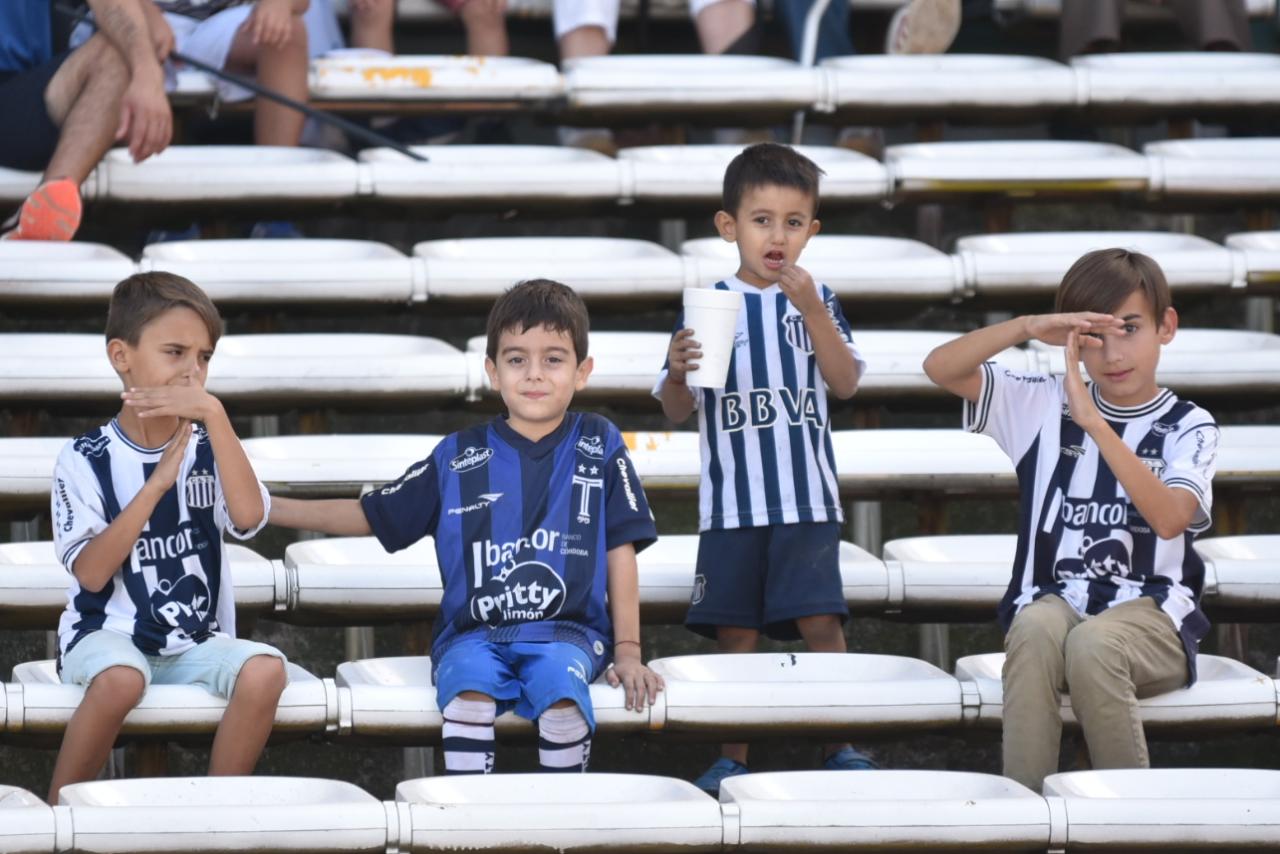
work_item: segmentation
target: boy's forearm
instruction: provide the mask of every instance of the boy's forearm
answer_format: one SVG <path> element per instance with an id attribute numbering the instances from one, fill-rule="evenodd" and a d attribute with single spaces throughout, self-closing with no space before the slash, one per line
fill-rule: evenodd
<path id="1" fill-rule="evenodd" d="M 860 375 L 858 363 L 824 305 L 820 313 L 816 312 L 811 316 L 805 316 L 804 320 L 813 346 L 816 360 L 826 385 L 837 398 L 850 399 L 857 391 Z"/>
<path id="2" fill-rule="evenodd" d="M 1023 343 L 1029 339 L 1026 316 L 1012 319 L 973 331 L 935 348 L 924 361 L 923 368 L 930 380 L 951 392 L 970 399 L 976 399 L 979 390 L 973 385 L 980 382 L 979 367 L 1004 350 Z"/>
<path id="3" fill-rule="evenodd" d="M 218 472 L 230 519 L 237 529 L 243 531 L 252 530 L 262 522 L 265 510 L 257 478 L 225 411 L 219 408 L 207 417 L 204 424 L 218 468 Z"/>
<path id="4" fill-rule="evenodd" d="M 608 570 L 607 577 L 609 605 L 614 634 L 615 656 L 641 658 L 638 571 L 634 547 L 629 543 L 609 551 L 607 558 Z"/>
<path id="5" fill-rule="evenodd" d="M 164 492 L 147 482 L 115 519 L 100 533 L 91 539 L 77 555 L 72 568 L 75 578 L 83 589 L 95 593 L 101 591 L 130 556 L 136 543 Z"/>
<path id="6" fill-rule="evenodd" d="M 269 520 L 271 524 L 290 528 L 314 531 L 342 536 L 366 536 L 372 533 L 361 503 L 354 499 L 304 500 L 273 496 Z"/>
<path id="7" fill-rule="evenodd" d="M 1104 420 L 1098 424 L 1090 424 L 1086 430 L 1098 446 L 1104 460 L 1124 489 L 1134 506 L 1156 534 L 1163 539 L 1170 539 L 1181 535 L 1193 521 L 1199 506 L 1197 497 L 1188 490 L 1167 486 L 1147 467 Z"/>
<path id="8" fill-rule="evenodd" d="M 660 397 L 665 416 L 675 424 L 681 424 L 689 418 L 694 409 L 693 392 L 687 385 L 685 381 L 674 381 L 669 375 L 662 387 Z"/>

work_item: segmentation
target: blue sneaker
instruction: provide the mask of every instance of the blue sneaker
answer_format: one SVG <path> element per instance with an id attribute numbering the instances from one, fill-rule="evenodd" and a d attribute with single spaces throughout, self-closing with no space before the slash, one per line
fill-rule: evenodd
<path id="1" fill-rule="evenodd" d="M 741 763 L 725 757 L 720 757 L 710 768 L 694 781 L 695 786 L 713 797 L 718 798 L 721 783 L 724 779 L 749 773 L 749 768 Z"/>
<path id="2" fill-rule="evenodd" d="M 871 759 L 851 746 L 846 746 L 830 756 L 823 763 L 823 769 L 828 770 L 878 770 L 879 766 Z"/>

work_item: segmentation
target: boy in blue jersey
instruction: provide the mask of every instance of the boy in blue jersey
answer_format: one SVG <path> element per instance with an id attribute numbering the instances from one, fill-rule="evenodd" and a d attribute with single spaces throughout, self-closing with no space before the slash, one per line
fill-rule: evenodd
<path id="1" fill-rule="evenodd" d="M 724 179 L 723 206 L 714 219 L 722 239 L 736 244 L 741 262 L 736 275 L 715 286 L 744 294 L 725 388 L 692 390 L 685 382 L 701 355 L 694 331 L 678 320 L 666 362 L 654 388 L 668 418 L 679 424 L 697 409 L 701 439 L 700 534 L 695 586 L 686 624 L 693 631 L 715 638 L 721 652 L 754 652 L 761 632 L 778 639 L 802 638 L 812 651 L 846 652 L 843 624 L 848 615 L 838 561 L 839 526 L 842 519 L 829 426 L 826 389 L 845 400 L 855 393 L 864 367 L 836 296 L 795 263 L 820 224 L 816 218 L 820 169 L 789 147 L 765 142 L 745 149 L 728 166 Z M 716 796 L 723 778 L 747 773 L 747 744 L 725 744 L 721 758 L 694 784 Z M 847 744 L 827 745 L 824 767 L 850 770 L 874 767 L 870 760 Z"/>
<path id="2" fill-rule="evenodd" d="M 1021 494 L 1018 543 L 1011 582 L 997 613 L 1006 632 L 1003 680 L 1003 762 L 1006 775 L 1036 791 L 1059 764 L 1062 692 L 1067 689 L 1095 768 L 1148 767 L 1149 761 L 1138 700 L 1194 682 L 1196 650 L 1209 625 L 1199 606 L 1205 569 L 1191 542 L 1209 526 L 1219 432 L 1210 413 L 1158 386 L 1156 372 L 1162 346 L 1174 338 L 1178 321 L 1163 272 L 1152 258 L 1122 249 L 1104 249 L 1082 256 L 1065 275 L 1057 294 L 1055 314 L 1021 317 L 972 332 L 934 350 L 923 364 L 932 381 L 963 398 L 965 429 L 989 434 L 1016 464 Z M 1066 377 L 1015 373 L 988 361 L 1001 351 L 1032 339 L 1066 348 Z M 1083 360 L 1093 383 L 1086 385 L 1078 367 Z"/>
<path id="3" fill-rule="evenodd" d="M 445 590 L 432 642 L 433 677 L 444 721 L 443 746 L 447 774 L 487 773 L 493 770 L 495 716 L 506 708 L 538 724 L 540 766 L 548 772 L 586 771 L 595 723 L 588 686 L 604 671 L 610 684 L 625 689 L 626 708 L 644 709 L 662 687 L 662 679 L 641 663 L 636 553 L 656 540 L 656 529 L 643 491 L 617 427 L 598 415 L 567 412 L 574 393 L 584 387 L 593 365 L 587 354 L 588 318 L 584 303 L 570 288 L 544 279 L 517 284 L 494 303 L 487 324 L 486 371 L 507 409 L 507 415 L 445 437 L 427 458 L 411 466 L 400 479 L 355 500 L 303 501 L 276 498 L 272 510 L 273 523 L 343 535 L 375 535 L 388 552 L 400 550 L 428 535 L 433 536 Z"/>
<path id="4" fill-rule="evenodd" d="M 199 684 L 229 701 L 213 743 L 209 771 L 217 775 L 251 773 L 270 733 L 286 677 L 283 656 L 271 646 L 235 638 L 235 606 L 223 532 L 247 540 L 266 524 L 270 498 L 257 480 L 221 403 L 204 388 L 209 363 L 223 327 L 216 308 L 198 286 L 174 274 L 154 272 L 133 275 L 115 287 L 107 314 L 107 357 L 124 384 L 122 410 L 111 422 L 69 442 L 56 461 L 51 502 L 56 553 L 71 575 L 68 602 L 59 626 L 59 670 L 62 682 L 87 686 L 83 700 L 67 726 L 52 778 L 48 802 L 55 804 L 62 786 L 94 778 L 103 766 L 124 721 L 150 684 Z"/>

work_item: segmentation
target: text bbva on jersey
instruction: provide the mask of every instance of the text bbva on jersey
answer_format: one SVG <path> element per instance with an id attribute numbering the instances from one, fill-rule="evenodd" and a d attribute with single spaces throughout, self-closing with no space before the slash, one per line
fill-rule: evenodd
<path id="1" fill-rule="evenodd" d="M 804 421 L 814 428 L 823 427 L 816 391 L 810 388 L 802 389 L 797 393 L 786 387 L 774 389 L 755 389 L 748 392 L 728 392 L 721 395 L 718 402 L 721 429 L 728 432 L 741 430 L 749 426 L 755 428 L 769 427 L 778 421 L 780 414 L 785 414 L 786 420 L 791 426 L 800 426 Z"/>

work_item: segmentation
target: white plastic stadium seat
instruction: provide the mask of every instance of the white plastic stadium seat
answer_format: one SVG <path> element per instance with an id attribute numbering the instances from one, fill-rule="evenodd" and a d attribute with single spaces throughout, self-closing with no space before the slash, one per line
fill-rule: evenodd
<path id="1" fill-rule="evenodd" d="M 425 163 L 415 161 L 388 147 L 362 150 L 358 158 L 370 175 L 374 198 L 400 201 L 433 202 L 455 209 L 475 204 L 510 206 L 525 203 L 555 204 L 560 211 L 567 205 L 609 202 L 613 203 L 624 196 L 617 160 L 584 148 L 544 145 L 426 145 L 413 147 L 413 151 L 427 158 Z"/>
<path id="2" fill-rule="evenodd" d="M 501 774 L 423 778 L 399 783 L 395 796 L 404 824 L 413 828 L 399 850 L 418 852 L 452 852 L 460 850 L 590 852 L 619 851 L 676 851 L 703 854 L 722 851 L 723 824 L 719 805 L 687 781 L 663 777 L 601 773 L 585 774 Z"/>
<path id="3" fill-rule="evenodd" d="M 391 246 L 368 240 L 304 239 L 287 240 L 199 240 L 156 243 L 145 246 L 139 267 L 142 271 L 159 270 L 180 274 L 199 284 L 217 304 L 297 304 L 402 303 L 425 300 L 425 292 L 412 260 Z"/>
<path id="4" fill-rule="evenodd" d="M 1148 183 L 1148 161 L 1132 150 L 1118 145 L 1088 142 L 1042 141 L 927 142 L 892 146 L 885 150 L 885 160 L 893 177 L 896 193 L 909 197 L 933 197 L 963 194 L 999 194 L 1025 197 L 1036 195 L 1127 193 L 1145 191 Z"/>
<path id="5" fill-rule="evenodd" d="M 284 566 L 291 575 L 294 594 L 288 619 L 295 624 L 336 625 L 367 625 L 378 622 L 433 618 L 440 607 L 442 584 L 432 538 L 426 538 L 399 552 L 389 554 L 374 537 L 332 537 L 291 543 L 285 550 Z"/>
<path id="6" fill-rule="evenodd" d="M 635 201 L 650 203 L 696 202 L 718 205 L 722 198 L 723 176 L 728 163 L 744 149 L 740 145 L 661 145 L 620 149 L 618 153 L 619 167 L 629 173 L 627 180 Z M 847 149 L 831 146 L 799 146 L 795 149 L 815 162 L 824 171 L 821 181 L 822 203 L 878 200 L 885 197 L 890 189 L 889 176 L 884 166 L 874 159 Z"/>
<path id="7" fill-rule="evenodd" d="M 890 608 L 915 616 L 931 612 L 952 621 L 964 618 L 990 621 L 994 617 L 996 608 L 1010 581 L 1016 546 L 1016 537 L 1012 535 L 953 535 L 915 537 L 893 540 L 884 544 L 883 555 L 892 590 L 900 591 L 900 598 L 889 603 Z"/>
<path id="8" fill-rule="evenodd" d="M 1259 286 L 1266 290 L 1272 289 L 1280 280 L 1280 231 L 1257 231 L 1231 234 L 1225 240 L 1227 247 L 1239 255 L 1245 271 L 1245 276 L 1250 287 Z M 4 257 L 0 248 L 0 260 Z"/>
<path id="9" fill-rule="evenodd" d="M 1076 105 L 1075 78 L 1071 69 L 1057 62 L 1026 56 L 958 54 L 933 55 L 877 55 L 834 57 L 823 60 L 819 66 L 830 74 L 836 110 L 867 119 L 897 119 L 906 120 L 953 115 L 993 114 L 1008 121 Z"/>
<path id="10" fill-rule="evenodd" d="M 7 737 L 16 742 L 28 740 L 40 741 L 59 736 L 83 699 L 84 689 L 80 686 L 60 683 L 53 659 L 19 664 L 14 667 L 8 697 L 11 725 Z M 196 685 L 150 685 L 138 705 L 126 717 L 121 732 L 127 736 L 183 736 L 213 734 L 223 716 L 227 701 Z M 318 678 L 291 662 L 287 667 L 289 683 L 279 701 L 272 735 L 297 736 L 335 732 L 338 728 L 338 693 L 333 680 Z"/>
<path id="11" fill-rule="evenodd" d="M 31 241 L 2 241 L 0 245 L 0 300 L 5 303 L 56 302 L 105 305 L 117 283 L 135 272 L 135 264 L 131 259 L 111 247 L 94 243 Z"/>
<path id="12" fill-rule="evenodd" d="M 0 205 L 20 205 L 30 193 L 40 185 L 42 176 L 40 172 L 32 172 L 0 167 Z"/>
<path id="13" fill-rule="evenodd" d="M 655 378 L 665 359 L 671 335 L 664 332 L 610 332 L 592 331 L 589 337 L 588 351 L 594 362 L 594 367 L 584 390 L 575 394 L 575 399 L 584 398 L 617 400 L 623 398 L 649 400 Z M 473 370 L 477 377 L 482 377 L 482 389 L 490 391 L 488 376 L 482 366 L 486 355 L 487 337 L 478 336 L 467 340 L 467 353 L 477 365 Z"/>
<path id="14" fill-rule="evenodd" d="M 1211 52 L 1153 52 L 1085 55 L 1072 58 L 1071 63 L 1082 100 L 1092 112 L 1112 112 L 1132 120 L 1144 111 L 1181 112 L 1203 109 L 1217 110 L 1230 109 L 1273 108 L 1280 104 L 1280 57 L 1262 53 Z"/>
<path id="15" fill-rule="evenodd" d="M 561 78 L 554 65 L 522 57 L 446 56 L 434 55 L 360 56 L 345 55 L 312 59 L 310 70 L 310 92 L 313 99 L 448 101 L 539 101 L 558 97 L 564 92 Z"/>
<path id="16" fill-rule="evenodd" d="M 514 283 L 536 274 L 563 282 L 586 299 L 676 298 L 685 284 L 684 266 L 679 256 L 659 245 L 640 240 L 584 237 L 517 237 L 509 238 L 479 238 L 425 241 L 414 246 L 414 255 L 425 261 L 428 298 L 491 302 Z"/>
<path id="17" fill-rule="evenodd" d="M 63 787 L 58 804 L 71 809 L 65 849 L 103 854 L 187 851 L 352 852 L 359 854 L 378 854 L 387 850 L 388 820 L 385 804 L 352 784 L 335 780 L 281 777 L 182 777 L 174 778 L 95 781 Z"/>
<path id="18" fill-rule="evenodd" d="M 1274 681 L 1242 663 L 1225 657 L 1201 654 L 1197 658 L 1197 682 L 1191 686 L 1139 701 L 1144 725 L 1152 731 L 1193 733 L 1198 736 L 1209 730 L 1232 730 L 1274 728 L 1277 722 L 1277 693 Z M 976 725 L 998 728 L 1002 719 L 1002 691 L 1001 671 L 1005 656 L 1003 652 L 961 657 L 955 665 L 955 677 L 963 683 L 973 683 L 978 693 L 980 704 Z M 1073 726 L 1077 723 L 1068 695 L 1063 694 L 1061 707 L 1064 723 Z"/>
<path id="19" fill-rule="evenodd" d="M 949 299 L 961 293 L 964 283 L 960 266 L 952 257 L 919 241 L 886 237 L 817 235 L 810 240 L 799 262 L 817 282 L 825 284 L 843 299 L 858 300 L 910 301 Z M 691 270 L 690 279 L 698 285 L 710 285 L 734 274 L 739 262 L 736 246 L 716 237 L 685 241 L 680 248 Z"/>
<path id="20" fill-rule="evenodd" d="M 295 495 L 321 495 L 348 494 L 398 479 L 413 464 L 426 458 L 442 437 L 431 435 L 308 435 L 247 439 L 242 443 L 259 479 L 272 490 Z"/>
<path id="21" fill-rule="evenodd" d="M 963 265 L 967 285 L 981 295 L 1049 294 L 1056 290 L 1069 267 L 1085 253 L 1097 249 L 1120 247 L 1148 254 L 1160 264 L 1173 290 L 1222 291 L 1243 283 L 1229 250 L 1204 238 L 1192 235 L 1161 232 L 1119 232 L 1037 232 L 979 235 L 959 238 L 956 245 L 956 254 Z"/>
<path id="22" fill-rule="evenodd" d="M 53 810 L 42 800 L 29 791 L 15 786 L 0 785 L 0 849 L 9 854 L 55 854 L 55 820 Z"/>
<path id="23" fill-rule="evenodd" d="M 1273 395 L 1280 391 L 1280 336 L 1268 333 L 1223 329 L 1179 329 L 1172 342 L 1162 349 L 1156 380 L 1185 397 L 1197 398 L 1208 395 L 1239 395 L 1252 394 Z M 1062 347 L 1050 347 L 1039 342 L 1032 342 L 1030 346 L 1046 358 L 1049 370 L 1058 375 L 1065 373 L 1065 353 Z"/>
<path id="24" fill-rule="evenodd" d="M 774 112 L 807 109 L 824 103 L 823 75 L 817 69 L 804 67 L 795 62 L 775 57 L 735 55 L 615 55 L 577 58 L 565 61 L 565 91 L 570 110 L 594 113 L 661 112 L 705 115 L 716 112 L 737 115 L 754 112 Z"/>
<path id="25" fill-rule="evenodd" d="M 968 852 L 1043 851 L 1050 836 L 1050 812 L 1043 798 L 1012 780 L 995 775 L 950 771 L 908 770 L 879 770 L 850 772 L 811 771 L 758 773 L 725 779 L 719 794 L 726 821 L 726 848 L 785 854 L 799 850 L 916 850 Z"/>
<path id="26" fill-rule="evenodd" d="M 67 601 L 68 571 L 57 561 L 53 542 L 49 541 L 0 543 L 0 627 L 53 629 Z M 227 552 L 231 567 L 237 610 L 240 614 L 251 613 L 271 616 L 278 606 L 283 608 L 288 599 L 288 587 L 282 566 L 264 558 L 245 546 L 229 542 Z"/>
<path id="27" fill-rule="evenodd" d="M 955 678 L 926 662 L 899 656 L 835 653 L 755 653 L 747 654 L 692 655 L 655 659 L 649 666 L 666 681 L 663 731 L 740 737 L 803 732 L 810 735 L 859 732 L 941 729 L 959 725 L 962 717 L 961 688 Z"/>
<path id="28" fill-rule="evenodd" d="M 125 149 L 110 150 L 99 168 L 100 196 L 117 201 L 150 202 L 245 202 L 334 201 L 354 198 L 358 192 L 358 165 L 351 159 L 331 151 L 301 147 L 211 145 L 207 146 L 172 146 L 140 163 L 134 163 Z"/>
<path id="29" fill-rule="evenodd" d="M 1213 537 L 1196 541 L 1194 547 L 1205 562 L 1206 570 L 1205 595 L 1216 607 L 1273 614 L 1280 603 L 1280 535 L 1260 535 Z"/>
<path id="30" fill-rule="evenodd" d="M 436 691 L 431 679 L 431 659 L 426 656 L 405 656 L 345 662 L 337 667 L 336 684 L 348 692 L 350 721 L 342 720 L 341 729 L 358 739 L 413 743 L 438 740 L 443 721 L 437 702 Z M 611 687 L 603 674 L 590 687 L 591 700 L 598 728 L 611 732 L 644 732 L 651 728 L 651 713 L 658 714 L 657 708 L 648 706 L 642 711 L 626 711 L 624 689 Z M 498 735 L 532 735 L 535 725 L 509 712 L 500 716 L 495 724 Z"/>
<path id="31" fill-rule="evenodd" d="M 1042 789 L 1052 811 L 1066 818 L 1065 851 L 1122 851 L 1149 850 L 1214 851 L 1275 850 L 1280 844 L 1276 830 L 1280 822 L 1280 770 L 1196 768 L 1179 769 L 1160 768 L 1081 771 L 1048 776 Z"/>
<path id="32" fill-rule="evenodd" d="M 1003 13 L 1020 13 L 1039 18 L 1056 18 L 1061 14 L 1062 0 L 995 0 L 995 9 Z M 1125 22 L 1149 19 L 1159 19 L 1170 20 L 1172 15 L 1170 7 L 1160 4 L 1152 4 L 1139 1 L 1125 3 Z M 1251 17 L 1270 17 L 1275 11 L 1276 5 L 1275 0 L 1245 0 L 1244 4 L 1247 15 Z"/>
<path id="33" fill-rule="evenodd" d="M 928 379 L 922 368 L 925 359 L 935 347 L 959 337 L 959 333 L 895 330 L 853 330 L 854 342 L 868 365 L 867 373 L 859 382 L 858 393 L 865 396 L 886 397 L 919 396 L 937 396 L 942 389 Z M 1028 371 L 1033 356 L 1026 350 L 1014 347 L 996 354 L 993 361 L 1014 371 Z"/>
<path id="34" fill-rule="evenodd" d="M 52 473 L 57 456 L 67 442 L 67 438 L 25 438 L 0 438 L 0 507 L 29 509 L 35 507 L 48 511 Z"/>
<path id="35" fill-rule="evenodd" d="M 1253 199 L 1273 197 L 1280 189 L 1280 138 L 1213 139 L 1172 140 L 1149 143 L 1143 147 L 1151 170 L 1151 191 L 1153 195 L 1177 198 L 1204 199 Z"/>

